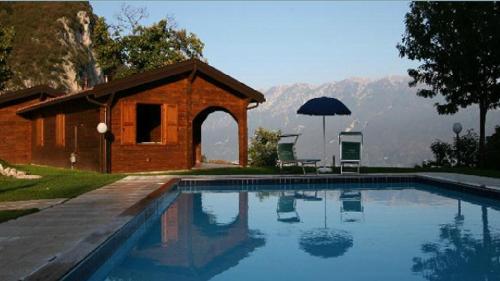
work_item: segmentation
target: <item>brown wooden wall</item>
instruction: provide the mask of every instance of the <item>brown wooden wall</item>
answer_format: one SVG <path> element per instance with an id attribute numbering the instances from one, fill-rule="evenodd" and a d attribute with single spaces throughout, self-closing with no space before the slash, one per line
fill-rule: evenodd
<path id="1" fill-rule="evenodd" d="M 248 101 L 231 93 L 222 87 L 200 76 L 196 76 L 190 90 L 188 78 L 160 83 L 132 92 L 117 96 L 111 112 L 111 129 L 114 141 L 111 146 L 111 172 L 122 172 L 157 171 L 175 169 L 190 169 L 195 163 L 193 140 L 193 126 L 201 128 L 202 121 L 192 124 L 197 115 L 212 112 L 216 109 L 225 111 L 231 114 L 239 124 L 240 136 L 240 157 L 242 164 L 246 165 L 247 147 L 246 110 Z M 167 106 L 177 106 L 177 142 L 167 141 L 160 144 L 137 144 L 124 140 L 123 133 L 129 135 L 130 128 L 122 128 L 124 118 L 128 120 L 130 114 L 122 111 L 130 106 L 123 106 L 138 103 L 161 104 Z M 163 130 L 173 130 L 172 124 L 167 124 Z M 131 125 L 128 121 L 126 126 Z"/>
<path id="2" fill-rule="evenodd" d="M 0 158 L 10 163 L 17 164 L 25 164 L 31 162 L 31 121 L 16 114 L 16 111 L 20 108 L 35 103 L 39 101 L 37 97 L 16 101 L 0 105 Z"/>
<path id="3" fill-rule="evenodd" d="M 32 143 L 32 163 L 59 167 L 70 168 L 71 164 L 69 159 L 72 152 L 76 152 L 77 157 L 77 161 L 74 167 L 77 169 L 99 171 L 101 170 L 101 160 L 100 155 L 101 143 L 101 137 L 95 128 L 99 122 L 102 114 L 100 108 L 84 100 L 78 100 L 47 108 L 40 111 L 33 118 L 32 135 L 35 140 L 37 136 L 36 123 L 37 118 L 43 118 L 44 136 L 43 146 L 39 145 L 35 142 Z M 64 114 L 64 145 L 56 144 L 56 118 L 57 114 Z M 77 131 L 75 139 L 75 130 Z"/>

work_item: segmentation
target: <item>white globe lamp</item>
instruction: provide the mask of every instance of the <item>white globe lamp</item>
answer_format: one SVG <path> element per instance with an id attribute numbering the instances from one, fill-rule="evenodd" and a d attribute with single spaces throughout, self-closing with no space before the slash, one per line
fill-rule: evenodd
<path id="1" fill-rule="evenodd" d="M 103 134 L 107 132 L 108 130 L 108 128 L 106 124 L 102 122 L 98 124 L 97 127 L 97 131 L 101 134 Z"/>
<path id="2" fill-rule="evenodd" d="M 453 128 L 452 128 L 454 133 L 458 135 L 462 131 L 462 127 L 461 123 L 457 123 L 459 122 L 453 124 Z"/>

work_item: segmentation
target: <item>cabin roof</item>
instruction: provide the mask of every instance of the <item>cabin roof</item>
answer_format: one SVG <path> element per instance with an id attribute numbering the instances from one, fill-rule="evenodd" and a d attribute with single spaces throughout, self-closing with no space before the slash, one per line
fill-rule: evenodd
<path id="1" fill-rule="evenodd" d="M 7 92 L 0 94 L 0 105 L 4 105 L 3 104 L 36 96 L 45 95 L 52 97 L 56 97 L 61 95 L 61 93 L 47 85 L 40 85 L 20 90 Z"/>
<path id="2" fill-rule="evenodd" d="M 17 113 L 26 113 L 67 101 L 92 95 L 97 98 L 105 96 L 153 82 L 191 72 L 201 73 L 248 98 L 252 102 L 256 102 L 260 103 L 266 101 L 263 94 L 228 75 L 205 63 L 197 59 L 191 59 L 185 61 L 137 74 L 124 78 L 111 81 L 107 83 L 100 84 L 90 89 L 75 93 L 56 97 L 27 107 L 21 108 Z"/>

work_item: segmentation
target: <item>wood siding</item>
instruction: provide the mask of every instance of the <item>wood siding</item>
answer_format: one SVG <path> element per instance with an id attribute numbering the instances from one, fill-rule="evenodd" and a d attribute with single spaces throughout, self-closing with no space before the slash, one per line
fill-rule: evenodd
<path id="1" fill-rule="evenodd" d="M 65 115 L 61 113 L 57 114 L 56 115 L 56 120 L 55 124 L 56 128 L 55 129 L 55 133 L 56 145 L 64 147 L 65 145 L 65 134 L 66 130 L 65 119 Z"/>
<path id="2" fill-rule="evenodd" d="M 16 114 L 17 109 L 39 102 L 37 97 L 32 98 L 0 105 L 0 158 L 12 164 L 25 164 L 31 162 L 31 120 L 25 118 Z"/>
<path id="3" fill-rule="evenodd" d="M 51 107 L 40 111 L 44 119 L 44 142 L 43 146 L 32 145 L 32 162 L 36 164 L 47 165 L 66 168 L 71 168 L 70 157 L 71 153 L 76 153 L 76 157 L 77 161 L 74 166 L 77 169 L 99 171 L 101 170 L 101 137 L 95 128 L 101 119 L 101 110 L 95 105 L 85 102 L 79 101 L 75 101 L 63 105 Z M 33 135 L 36 135 L 36 126 L 34 125 Z M 35 124 L 37 119 L 34 119 Z"/>

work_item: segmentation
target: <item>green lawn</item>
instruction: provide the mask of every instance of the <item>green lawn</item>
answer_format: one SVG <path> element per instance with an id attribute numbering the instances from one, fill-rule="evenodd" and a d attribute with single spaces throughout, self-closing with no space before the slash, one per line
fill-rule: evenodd
<path id="1" fill-rule="evenodd" d="M 21 216 L 27 215 L 38 211 L 38 209 L 26 209 L 22 210 L 6 210 L 0 211 L 0 223 L 13 219 L 17 218 Z"/>
<path id="2" fill-rule="evenodd" d="M 93 172 L 79 171 L 40 166 L 26 165 L 20 165 L 15 167 L 35 175 L 42 175 L 41 179 L 28 180 L 26 179 L 17 179 L 0 176 L 0 201 L 11 201 L 41 199 L 64 198 L 71 198 L 113 182 L 123 177 L 123 175 L 117 174 L 102 174 Z"/>
<path id="3" fill-rule="evenodd" d="M 376 167 L 361 167 L 361 173 L 403 173 L 426 172 L 448 172 L 491 177 L 500 178 L 500 171 L 492 170 L 482 170 L 470 168 L 398 168 Z M 183 175 L 248 175 L 267 174 L 265 175 L 274 174 L 280 174 L 279 168 L 275 167 L 256 167 L 240 168 L 236 167 L 234 168 L 218 168 L 202 170 L 195 170 L 179 172 L 173 172 L 168 174 Z M 302 169 L 295 167 L 286 167 L 283 174 L 302 174 Z M 333 170 L 334 175 L 341 173 L 338 167 Z M 312 172 L 314 171 L 308 167 L 308 172 Z"/>

